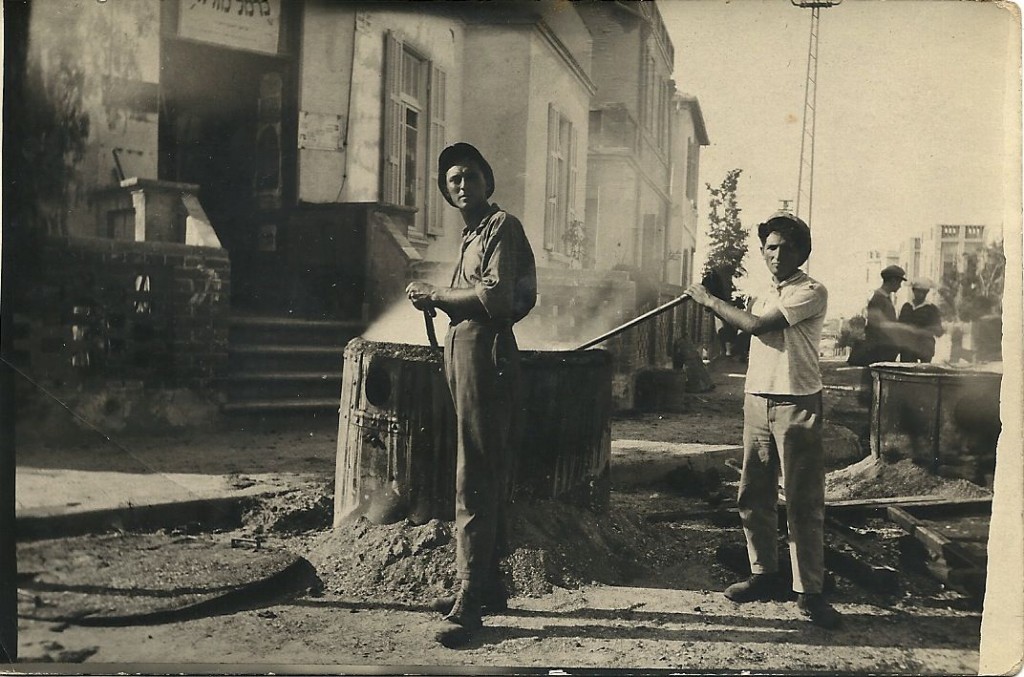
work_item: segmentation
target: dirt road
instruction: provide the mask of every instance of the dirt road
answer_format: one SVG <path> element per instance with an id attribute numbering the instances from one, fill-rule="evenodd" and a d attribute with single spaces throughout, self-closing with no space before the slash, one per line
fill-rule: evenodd
<path id="1" fill-rule="evenodd" d="M 879 556 L 902 573 L 898 590 L 885 591 L 835 575 L 832 599 L 845 617 L 844 627 L 831 632 L 813 627 L 799 616 L 792 601 L 741 605 L 725 600 L 720 590 L 742 575 L 742 536 L 731 505 L 734 477 L 717 489 L 692 492 L 670 484 L 614 491 L 607 516 L 578 512 L 556 505 L 519 506 L 515 515 L 514 551 L 506 572 L 516 594 L 507 613 L 489 617 L 481 634 L 466 649 L 449 651 L 430 639 L 439 617 L 426 607 L 434 595 L 450 587 L 453 544 L 447 524 L 356 525 L 331 532 L 329 496 L 335 449 L 330 421 L 304 428 L 268 423 L 258 430 L 225 430 L 154 440 L 122 440 L 131 455 L 104 445 L 30 450 L 20 461 L 40 467 L 139 467 L 155 474 L 184 470 L 229 474 L 278 472 L 293 488 L 250 514 L 241 530 L 222 537 L 264 535 L 267 548 L 280 548 L 305 557 L 315 567 L 321 583 L 304 593 L 246 609 L 227 609 L 215 616 L 159 624 L 98 627 L 23 618 L 18 621 L 22 661 L 87 662 L 81 668 L 95 673 L 114 663 L 154 672 L 176 664 L 183 670 L 288 670 L 409 671 L 444 672 L 444 666 L 490 669 L 522 667 L 791 671 L 963 674 L 977 671 L 981 612 L 975 603 L 901 560 L 898 534 L 876 524 L 863 525 L 883 541 Z M 613 438 L 732 443 L 738 441 L 738 380 L 723 369 L 715 374 L 719 387 L 704 397 L 698 424 L 692 414 L 620 417 L 613 422 Z M 87 539 L 52 541 L 54 551 L 77 548 L 83 557 L 91 546 Z M 132 586 L 130 570 L 118 585 Z"/>

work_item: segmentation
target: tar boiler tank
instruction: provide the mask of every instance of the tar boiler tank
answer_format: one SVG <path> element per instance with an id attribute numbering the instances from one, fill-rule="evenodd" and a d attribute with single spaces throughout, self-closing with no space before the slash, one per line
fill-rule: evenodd
<path id="1" fill-rule="evenodd" d="M 388 523 L 406 519 L 418 524 L 434 519 L 453 520 L 456 440 L 455 414 L 444 375 L 440 348 L 356 339 L 348 342 L 344 353 L 336 463 L 334 521 L 336 527 L 362 515 L 374 523 Z M 603 350 L 582 351 L 522 351 L 522 396 L 515 446 L 514 500 L 557 499 L 596 509 L 606 508 L 609 495 L 611 384 L 611 356 Z"/>

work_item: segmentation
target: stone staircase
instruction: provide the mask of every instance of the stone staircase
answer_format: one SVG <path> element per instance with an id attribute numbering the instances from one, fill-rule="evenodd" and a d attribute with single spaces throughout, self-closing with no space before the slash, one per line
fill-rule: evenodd
<path id="1" fill-rule="evenodd" d="M 366 325 L 360 321 L 307 320 L 268 316 L 234 316 L 230 319 L 228 375 L 220 382 L 224 402 L 221 409 L 229 413 L 261 413 L 295 411 L 318 411 L 337 410 L 339 405 L 344 346 L 352 338 L 362 333 Z"/>

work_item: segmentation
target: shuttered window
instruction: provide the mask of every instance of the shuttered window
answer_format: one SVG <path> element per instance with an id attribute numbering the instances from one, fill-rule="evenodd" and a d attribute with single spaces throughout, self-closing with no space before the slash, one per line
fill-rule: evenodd
<path id="1" fill-rule="evenodd" d="M 558 180 L 558 139 L 559 115 L 553 106 L 549 106 L 548 113 L 547 158 L 546 192 L 545 215 L 544 244 L 545 249 L 551 250 L 555 248 L 558 192 L 557 188 Z"/>
<path id="2" fill-rule="evenodd" d="M 437 189 L 437 159 L 447 143 L 446 136 L 446 103 L 447 93 L 445 72 L 436 66 L 431 69 L 430 94 L 430 119 L 429 156 L 426 163 L 430 170 L 430 179 L 426 187 L 425 196 L 427 207 L 427 217 L 426 226 L 428 234 L 439 234 L 443 232 L 443 216 L 446 203 Z"/>
<path id="3" fill-rule="evenodd" d="M 400 164 L 402 135 L 401 122 L 402 105 L 400 100 L 402 44 L 391 32 L 385 34 L 384 97 L 381 201 L 386 204 L 401 204 L 401 168 Z"/>
<path id="4" fill-rule="evenodd" d="M 577 219 L 575 199 L 578 171 L 578 138 L 577 131 L 568 119 L 549 104 L 548 115 L 548 151 L 545 216 L 544 245 L 545 249 L 564 253 L 567 249 L 565 234 L 571 221 Z"/>
<path id="5" fill-rule="evenodd" d="M 380 199 L 383 204 L 403 206 L 414 210 L 413 228 L 420 233 L 439 233 L 442 229 L 441 208 L 436 197 L 436 159 L 445 144 L 446 100 L 446 75 L 443 70 L 406 44 L 393 31 L 385 34 L 383 122 L 381 157 L 381 184 Z"/>

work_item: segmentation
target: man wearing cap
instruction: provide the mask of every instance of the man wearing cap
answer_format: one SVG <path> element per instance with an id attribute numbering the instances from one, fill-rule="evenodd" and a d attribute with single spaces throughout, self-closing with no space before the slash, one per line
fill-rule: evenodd
<path id="1" fill-rule="evenodd" d="M 748 311 L 711 296 L 702 285 L 693 285 L 686 291 L 695 301 L 711 309 L 717 316 L 751 335 L 744 399 L 743 463 L 737 502 L 744 532 L 752 575 L 747 580 L 728 586 L 724 596 L 739 603 L 785 599 L 789 595 L 779 571 L 777 540 L 778 481 L 781 475 L 786 503 L 793 588 L 800 612 L 820 627 L 833 628 L 840 626 L 841 616 L 824 598 L 824 456 L 822 442 L 822 384 L 818 359 L 820 338 L 829 296 L 825 287 L 799 269 L 811 252 L 811 236 L 807 224 L 789 212 L 778 212 L 757 227 L 763 257 L 773 280 L 766 292 L 754 295 Z"/>
<path id="2" fill-rule="evenodd" d="M 456 565 L 461 584 L 457 596 L 450 601 L 443 625 L 435 638 L 445 646 L 462 645 L 482 623 L 483 610 L 505 609 L 508 600 L 498 569 L 503 536 L 504 505 L 507 500 L 512 414 L 518 407 L 519 351 L 511 326 L 526 316 L 536 303 L 537 282 L 534 256 L 520 220 L 488 201 L 495 188 L 492 169 L 477 149 L 468 143 L 457 143 L 444 149 L 438 159 L 438 188 L 447 202 L 460 210 L 464 225 L 459 257 L 448 289 L 417 281 L 410 283 L 405 291 L 417 310 L 440 309 L 451 318 L 444 346 L 444 366 L 457 417 L 456 506 Z"/>
<path id="3" fill-rule="evenodd" d="M 905 271 L 899 265 L 890 265 L 881 270 L 882 285 L 872 293 L 867 305 L 865 339 L 868 347 L 866 353 L 866 364 L 894 361 L 899 353 L 899 347 L 901 330 L 891 296 L 898 291 L 906 279 Z"/>
<path id="4" fill-rule="evenodd" d="M 905 345 L 901 348 L 900 362 L 931 362 L 935 352 L 935 339 L 944 333 L 941 321 L 941 314 L 937 306 L 927 301 L 927 295 L 934 285 L 926 278 L 916 278 L 911 282 L 912 300 L 903 304 L 897 321 L 911 328 Z"/>

